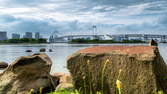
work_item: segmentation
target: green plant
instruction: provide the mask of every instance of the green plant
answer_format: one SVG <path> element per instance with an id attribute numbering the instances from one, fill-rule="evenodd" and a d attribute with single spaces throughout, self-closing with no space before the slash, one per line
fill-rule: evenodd
<path id="1" fill-rule="evenodd" d="M 85 76 L 83 77 L 84 85 L 84 91 L 86 94 L 86 85 Z"/>
<path id="2" fill-rule="evenodd" d="M 46 94 L 80 94 L 78 90 L 70 91 L 64 90 L 66 91 L 61 91 L 48 93 Z M 96 94 L 103 94 L 101 92 L 97 91 Z"/>
<path id="3" fill-rule="evenodd" d="M 96 94 L 103 94 L 101 92 L 97 91 Z"/>
<path id="4" fill-rule="evenodd" d="M 101 92 L 97 91 L 96 94 L 104 94 L 104 76 L 106 67 L 109 61 L 109 60 L 108 58 L 105 62 L 103 68 L 102 66 L 101 79 L 101 90 L 102 88 Z M 90 66 L 89 68 L 90 64 L 90 60 L 87 60 L 88 70 L 88 74 L 89 84 L 90 90 L 89 94 L 92 94 L 92 88 L 91 81 L 91 77 Z M 84 78 L 84 86 L 85 92 L 86 94 L 86 89 L 85 76 Z"/>
<path id="5" fill-rule="evenodd" d="M 48 93 L 46 94 L 80 94 L 79 91 L 75 90 L 74 91 L 62 90 L 64 91 L 60 91 Z"/>
<path id="6" fill-rule="evenodd" d="M 88 69 L 88 73 L 89 85 L 90 91 L 89 89 L 90 94 L 92 94 L 92 89 L 91 78 L 91 74 L 90 70 L 91 72 L 90 65 L 90 60 L 87 60 Z M 85 91 L 85 93 L 86 93 L 86 92 Z"/>
<path id="7" fill-rule="evenodd" d="M 122 94 L 121 91 L 122 82 L 120 80 L 119 81 L 122 70 L 119 70 L 119 74 L 118 77 L 116 81 L 116 94 Z"/>
<path id="8" fill-rule="evenodd" d="M 104 93 L 104 75 L 107 63 L 109 62 L 109 59 L 107 59 L 104 64 L 102 71 L 101 78 L 101 84 L 102 94 Z"/>
<path id="9" fill-rule="evenodd" d="M 28 94 L 33 94 L 34 93 L 34 89 L 31 89 Z"/>
<path id="10" fill-rule="evenodd" d="M 160 90 L 156 93 L 159 94 L 166 94 L 162 91 L 164 90 Z"/>
<path id="11" fill-rule="evenodd" d="M 39 94 L 42 94 L 43 88 L 44 87 L 40 87 L 39 92 Z"/>

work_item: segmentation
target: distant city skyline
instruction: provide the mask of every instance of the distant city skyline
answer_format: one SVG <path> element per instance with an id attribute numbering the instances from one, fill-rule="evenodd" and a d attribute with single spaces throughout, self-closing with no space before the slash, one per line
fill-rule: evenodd
<path id="1" fill-rule="evenodd" d="M 8 32 L 6 31 L 0 31 L 0 38 L 1 36 L 0 40 L 13 39 L 27 38 L 33 38 L 37 39 L 42 38 L 46 38 L 44 37 L 39 33 L 41 32 L 32 32 L 18 33 L 14 33 L 8 34 Z"/>
<path id="2" fill-rule="evenodd" d="M 13 33 L 12 35 L 12 39 L 20 39 L 21 38 L 20 34 Z"/>
<path id="3" fill-rule="evenodd" d="M 87 33 L 91 33 L 92 28 L 93 24 L 97 26 L 97 32 L 101 34 L 123 34 L 127 33 L 156 34 L 167 34 L 167 0 L 0 0 L 0 31 L 7 31 L 11 38 L 11 33 L 20 33 L 21 35 L 27 32 L 39 32 L 45 37 L 49 38 L 50 35 L 56 30 L 64 34 L 68 34 Z"/>

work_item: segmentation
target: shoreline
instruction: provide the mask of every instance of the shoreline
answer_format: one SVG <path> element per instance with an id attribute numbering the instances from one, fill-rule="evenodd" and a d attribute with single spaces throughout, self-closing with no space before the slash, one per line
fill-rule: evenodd
<path id="1" fill-rule="evenodd" d="M 67 43 L 63 42 L 61 43 L 59 42 L 57 43 L 0 43 L 0 45 L 8 45 L 17 44 L 15 45 L 22 44 L 146 44 L 150 42 L 144 42 L 146 43 L 140 42 L 142 43 L 129 42 L 130 43 L 125 42 L 121 42 L 107 43 L 103 42 L 105 43 L 75 43 L 65 42 Z"/>

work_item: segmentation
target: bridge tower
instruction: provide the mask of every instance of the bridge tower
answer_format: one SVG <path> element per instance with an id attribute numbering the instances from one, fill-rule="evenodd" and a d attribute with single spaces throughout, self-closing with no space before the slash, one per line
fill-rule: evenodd
<path id="1" fill-rule="evenodd" d="M 125 40 L 129 40 L 129 38 L 128 34 L 125 34 L 124 39 Z"/>
<path id="2" fill-rule="evenodd" d="M 57 41 L 58 35 L 61 35 L 59 31 L 56 30 L 52 32 L 49 38 L 49 42 L 53 43 Z"/>
<path id="3" fill-rule="evenodd" d="M 97 39 L 96 38 L 97 26 L 93 25 L 93 39 Z"/>
<path id="4" fill-rule="evenodd" d="M 143 41 L 148 42 L 148 35 L 143 35 Z"/>
<path id="5" fill-rule="evenodd" d="M 164 35 L 162 36 L 161 37 L 161 42 L 166 42 L 166 36 Z"/>

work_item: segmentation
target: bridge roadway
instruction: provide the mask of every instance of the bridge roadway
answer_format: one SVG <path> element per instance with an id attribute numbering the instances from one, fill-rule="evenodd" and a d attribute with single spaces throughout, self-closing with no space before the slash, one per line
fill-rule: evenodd
<path id="1" fill-rule="evenodd" d="M 163 35 L 157 34 L 158 35 L 154 34 L 119 34 L 115 35 L 106 35 L 109 36 L 111 38 L 119 38 L 117 37 L 122 38 L 126 40 L 129 40 L 129 38 L 136 38 L 134 37 L 139 38 L 144 41 L 149 41 L 151 39 L 158 39 L 156 40 L 160 39 L 161 42 L 166 42 L 167 40 L 167 35 Z"/>
<path id="2" fill-rule="evenodd" d="M 92 37 L 96 36 L 100 37 L 104 37 L 106 35 L 64 35 L 66 36 L 57 37 L 60 38 L 67 38 L 71 37 L 69 38 L 74 37 L 72 38 L 77 37 Z"/>
<path id="3" fill-rule="evenodd" d="M 108 37 L 113 38 L 120 38 L 127 39 L 128 41 L 128 39 L 133 37 L 134 39 L 134 37 L 138 38 L 142 38 L 145 42 L 146 41 L 150 39 L 161 39 L 161 41 L 167 41 L 167 35 L 153 34 L 111 34 L 113 35 L 107 34 Z M 107 35 L 64 35 L 66 36 L 57 37 L 57 39 L 62 39 L 67 38 L 69 40 L 76 38 L 92 37 L 96 37 L 103 38 Z"/>
<path id="4" fill-rule="evenodd" d="M 112 37 L 141 37 L 145 38 L 143 37 L 152 38 L 167 38 L 167 35 L 161 35 L 147 34 L 119 34 L 111 35 L 107 34 L 107 36 Z"/>

